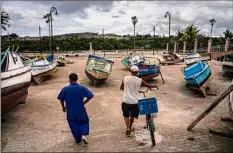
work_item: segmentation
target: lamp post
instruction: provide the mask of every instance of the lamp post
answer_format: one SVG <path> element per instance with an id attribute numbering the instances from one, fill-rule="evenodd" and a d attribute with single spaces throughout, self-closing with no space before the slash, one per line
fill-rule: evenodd
<path id="1" fill-rule="evenodd" d="M 155 44 L 155 25 L 153 28 L 154 34 L 153 38 L 154 36 L 154 43 L 153 54 L 154 56 Z"/>
<path id="2" fill-rule="evenodd" d="M 169 37 L 168 46 L 168 50 L 169 50 L 170 36 L 170 24 L 171 18 L 171 14 L 168 10 L 165 14 L 164 18 L 167 18 L 168 15 L 169 21 Z"/>
<path id="3" fill-rule="evenodd" d="M 212 32 L 213 26 L 216 21 L 215 19 L 211 19 L 210 21 L 211 25 L 210 38 L 211 41 Z"/>
<path id="4" fill-rule="evenodd" d="M 132 16 L 134 17 L 131 17 L 134 28 L 134 53 L 135 51 L 135 26 L 138 21 L 138 18 L 136 16 Z"/>

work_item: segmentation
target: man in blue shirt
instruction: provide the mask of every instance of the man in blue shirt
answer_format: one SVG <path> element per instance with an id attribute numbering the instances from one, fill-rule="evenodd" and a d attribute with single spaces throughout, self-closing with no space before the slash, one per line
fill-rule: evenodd
<path id="1" fill-rule="evenodd" d="M 74 138 L 78 144 L 82 141 L 86 144 L 88 144 L 86 136 L 87 135 L 89 134 L 89 119 L 84 105 L 90 101 L 94 96 L 92 92 L 85 87 L 78 84 L 77 83 L 78 78 L 77 74 L 73 73 L 69 74 L 69 79 L 70 85 L 63 88 L 60 93 L 59 92 L 58 98 L 60 101 L 62 108 L 63 112 L 67 112 L 67 120 Z"/>

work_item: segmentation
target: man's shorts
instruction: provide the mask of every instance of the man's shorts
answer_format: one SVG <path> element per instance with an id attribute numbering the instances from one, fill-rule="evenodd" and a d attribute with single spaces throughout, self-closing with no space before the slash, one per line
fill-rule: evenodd
<path id="1" fill-rule="evenodd" d="M 124 102 L 122 102 L 122 106 L 123 116 L 126 117 L 131 117 L 138 118 L 139 115 L 139 111 L 138 104 L 128 104 Z"/>

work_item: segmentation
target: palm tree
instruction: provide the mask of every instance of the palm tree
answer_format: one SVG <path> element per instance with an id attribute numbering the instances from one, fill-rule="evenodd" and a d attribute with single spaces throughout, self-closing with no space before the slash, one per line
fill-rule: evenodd
<path id="1" fill-rule="evenodd" d="M 212 19 L 210 20 L 211 26 L 210 38 L 211 40 L 213 26 L 216 21 L 215 19 Z"/>
<path id="2" fill-rule="evenodd" d="M 192 23 L 192 25 L 189 25 L 184 31 L 183 35 L 180 39 L 180 40 L 185 41 L 187 42 L 187 46 L 191 47 L 193 43 L 197 38 L 198 34 L 200 30 L 196 25 L 195 27 Z"/>
<path id="3" fill-rule="evenodd" d="M 49 37 L 51 40 L 51 35 L 50 24 L 51 18 L 51 14 L 45 14 L 43 17 L 44 20 L 45 18 L 45 22 L 49 24 Z M 50 45 L 50 52 L 51 50 L 51 43 Z"/>
<path id="4" fill-rule="evenodd" d="M 225 32 L 222 33 L 225 35 L 225 39 L 230 38 L 230 39 L 233 38 L 233 33 L 227 28 Z"/>
<path id="5" fill-rule="evenodd" d="M 1 28 L 6 31 L 7 27 L 10 27 L 9 19 L 10 20 L 9 14 L 4 11 L 2 11 L 1 14 Z"/>
<path id="6" fill-rule="evenodd" d="M 179 31 L 179 29 L 176 34 L 177 35 L 176 38 L 179 42 L 184 34 L 183 31 Z"/>

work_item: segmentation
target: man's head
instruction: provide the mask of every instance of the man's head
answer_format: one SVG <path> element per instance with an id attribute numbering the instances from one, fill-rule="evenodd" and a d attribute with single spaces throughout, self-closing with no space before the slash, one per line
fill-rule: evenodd
<path id="1" fill-rule="evenodd" d="M 69 82 L 72 83 L 76 83 L 78 79 L 78 75 L 75 73 L 71 73 L 69 76 Z"/>
<path id="2" fill-rule="evenodd" d="M 138 66 L 134 65 L 132 66 L 131 66 L 130 70 L 133 76 L 134 74 L 136 76 L 139 70 Z"/>

